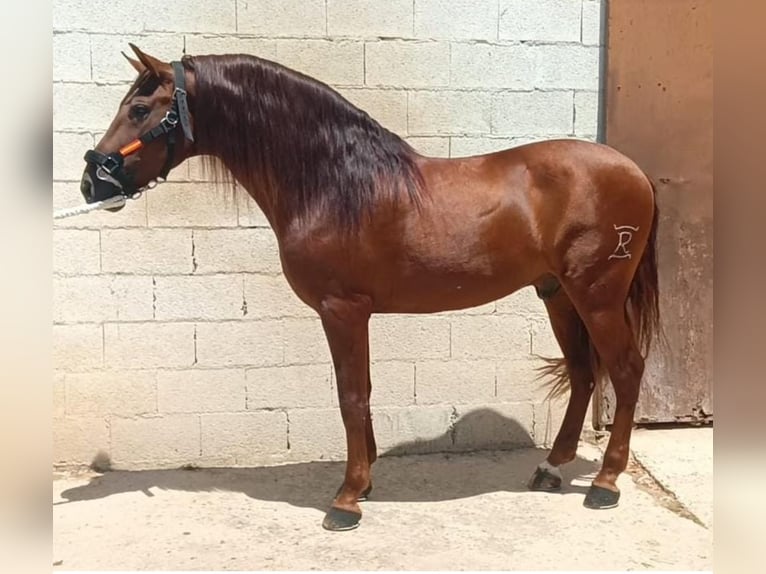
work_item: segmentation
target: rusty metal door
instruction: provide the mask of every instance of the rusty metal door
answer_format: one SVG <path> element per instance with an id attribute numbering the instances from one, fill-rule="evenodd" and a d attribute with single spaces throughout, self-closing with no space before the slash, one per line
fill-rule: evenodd
<path id="1" fill-rule="evenodd" d="M 656 184 L 660 218 L 658 234 L 659 279 L 662 323 L 667 342 L 665 349 L 656 345 L 648 360 L 635 420 L 640 423 L 711 422 L 713 409 L 713 107 L 712 0 L 611 0 L 608 4 L 605 103 L 605 142 L 634 159 Z M 602 425 L 611 423 L 614 405 L 611 390 L 596 398 L 596 422 Z"/>

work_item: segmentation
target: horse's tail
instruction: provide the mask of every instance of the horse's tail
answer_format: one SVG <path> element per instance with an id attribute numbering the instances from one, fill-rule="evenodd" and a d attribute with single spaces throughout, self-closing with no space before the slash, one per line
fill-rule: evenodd
<path id="1" fill-rule="evenodd" d="M 659 335 L 661 339 L 656 243 L 659 212 L 656 199 L 656 190 L 654 184 L 650 181 L 654 199 L 654 210 L 648 240 L 630 286 L 626 302 L 626 315 L 635 335 L 638 347 L 643 356 L 647 356 L 653 340 Z M 546 399 L 560 397 L 566 394 L 570 387 L 570 382 L 566 359 L 560 358 L 538 357 L 546 363 L 538 369 L 540 379 L 547 379 L 545 384 L 549 389 Z M 594 383 L 598 388 L 607 376 L 607 372 L 581 318 L 577 317 L 578 342 L 577 347 L 581 357 L 587 356 L 590 362 Z"/>
<path id="2" fill-rule="evenodd" d="M 644 357 L 648 355 L 652 342 L 660 333 L 660 319 L 658 277 L 656 245 L 659 212 L 656 197 L 656 191 L 654 184 L 650 182 L 654 198 L 654 211 L 648 241 L 631 284 L 626 305 L 626 309 L 634 331 L 639 348 Z"/>

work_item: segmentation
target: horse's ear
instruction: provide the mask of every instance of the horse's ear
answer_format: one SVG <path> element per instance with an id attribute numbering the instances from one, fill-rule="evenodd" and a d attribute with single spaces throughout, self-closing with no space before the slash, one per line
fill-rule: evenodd
<path id="1" fill-rule="evenodd" d="M 121 52 L 122 54 L 134 68 L 139 74 L 145 70 L 146 69 L 144 65 L 139 61 L 134 59 L 129 56 L 124 52 Z"/>
<path id="2" fill-rule="evenodd" d="M 155 76 L 160 77 L 163 71 L 167 71 L 169 65 L 149 55 L 142 52 L 138 47 L 131 43 L 129 45 L 136 55 L 143 66 L 154 74 Z"/>

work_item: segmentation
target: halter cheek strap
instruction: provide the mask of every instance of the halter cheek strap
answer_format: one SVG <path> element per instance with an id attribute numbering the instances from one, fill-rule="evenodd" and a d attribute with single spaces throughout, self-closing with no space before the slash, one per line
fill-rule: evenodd
<path id="1" fill-rule="evenodd" d="M 191 142 L 194 140 L 191 128 L 184 69 L 181 62 L 173 61 L 171 65 L 173 69 L 175 86 L 170 107 L 160 124 L 121 148 L 116 152 L 104 154 L 94 150 L 88 150 L 84 157 L 85 161 L 96 165 L 99 173 L 99 177 L 112 181 L 122 188 L 124 192 L 129 192 L 133 187 L 132 177 L 124 171 L 124 162 L 127 157 L 137 152 L 152 141 L 166 135 L 166 160 L 158 177 L 165 181 L 171 168 L 174 156 L 176 141 L 176 128 L 180 122 L 185 138 Z"/>

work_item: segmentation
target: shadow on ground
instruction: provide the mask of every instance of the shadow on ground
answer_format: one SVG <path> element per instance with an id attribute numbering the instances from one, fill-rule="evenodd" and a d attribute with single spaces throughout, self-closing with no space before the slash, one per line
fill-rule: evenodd
<path id="1" fill-rule="evenodd" d="M 373 466 L 374 491 L 369 499 L 379 501 L 428 502 L 467 498 L 486 493 L 503 491 L 518 492 L 527 491 L 526 483 L 537 465 L 548 453 L 547 449 L 535 448 L 533 440 L 518 422 L 489 409 L 481 409 L 463 417 L 444 435 L 431 440 L 402 443 L 386 451 Z M 284 502 L 297 507 L 309 507 L 324 511 L 342 480 L 346 463 L 337 461 L 322 461 L 253 468 L 217 468 L 132 471 L 113 471 L 91 478 L 88 484 L 62 491 L 60 504 L 97 499 L 123 493 L 140 491 L 151 497 L 151 489 L 190 491 L 219 491 L 240 492 L 253 499 Z M 586 493 L 588 487 L 569 484 L 570 479 L 592 476 L 600 466 L 597 462 L 579 457 L 564 467 L 565 479 L 561 493 Z M 467 452 L 468 447 L 461 445 L 461 437 L 487 437 L 492 440 L 481 443 L 490 448 L 504 450 L 483 451 L 480 455 Z M 429 450 L 444 451 L 430 454 L 415 454 Z"/>

